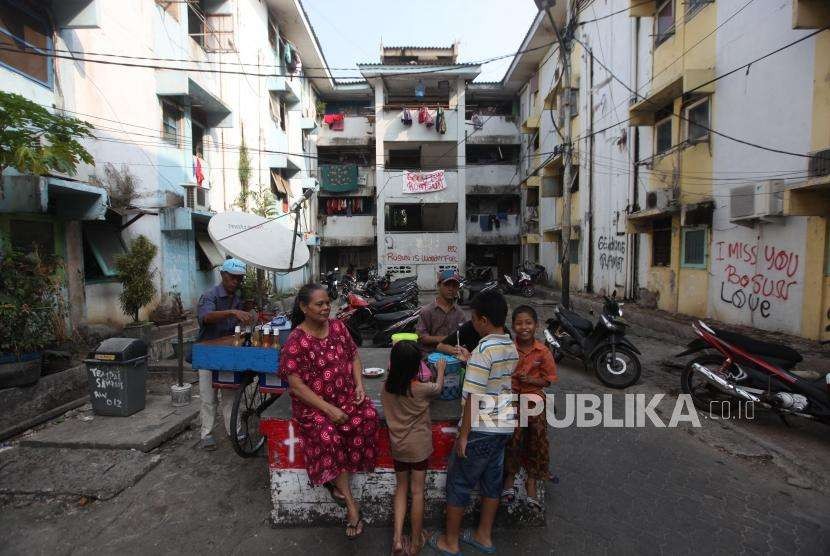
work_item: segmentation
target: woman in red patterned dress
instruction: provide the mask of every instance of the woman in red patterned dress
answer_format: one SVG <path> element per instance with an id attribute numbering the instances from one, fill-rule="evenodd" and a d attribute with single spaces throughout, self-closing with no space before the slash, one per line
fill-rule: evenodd
<path id="1" fill-rule="evenodd" d="M 366 397 L 362 381 L 362 366 L 356 346 L 344 324 L 337 320 L 330 320 L 331 303 L 325 288 L 317 284 L 306 284 L 298 292 L 291 318 L 294 328 L 281 351 L 280 376 L 289 383 L 289 391 L 292 397 L 292 419 L 298 425 L 306 468 L 312 485 L 325 485 L 334 498 L 345 503 L 347 509 L 346 524 L 346 536 L 353 540 L 364 530 L 359 508 L 350 491 L 350 474 L 357 472 L 374 470 L 377 455 L 376 434 L 378 427 L 378 415 L 370 399 Z"/>

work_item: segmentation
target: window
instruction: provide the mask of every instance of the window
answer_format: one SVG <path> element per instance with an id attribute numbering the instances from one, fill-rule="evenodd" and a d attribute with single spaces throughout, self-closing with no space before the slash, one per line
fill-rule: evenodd
<path id="1" fill-rule="evenodd" d="M 706 268 L 706 262 L 707 246 L 706 242 L 707 234 L 706 228 L 684 228 L 682 231 L 682 240 L 681 265 L 685 267 L 694 268 Z"/>
<path id="2" fill-rule="evenodd" d="M 40 54 L 52 50 L 51 32 L 48 23 L 31 12 L 4 2 L 0 7 L 0 64 L 11 68 L 15 71 L 48 86 L 50 81 L 50 72 L 51 66 L 48 57 Z"/>
<path id="3" fill-rule="evenodd" d="M 828 225 L 826 235 L 826 243 L 825 264 L 825 276 L 830 276 L 830 227 Z M 830 318 L 830 315 L 827 316 Z"/>
<path id="4" fill-rule="evenodd" d="M 671 262 L 671 241 L 672 221 L 670 217 L 652 221 L 652 266 L 670 266 Z"/>
<path id="5" fill-rule="evenodd" d="M 579 88 L 572 88 L 570 98 L 570 111 L 571 117 L 576 117 L 579 113 Z"/>
<path id="6" fill-rule="evenodd" d="M 55 253 L 55 240 L 53 223 L 49 221 L 11 220 L 10 225 L 10 240 L 12 249 L 26 253 L 37 250 L 40 255 L 51 255 Z"/>
<path id="7" fill-rule="evenodd" d="M 206 227 L 202 230 L 197 230 L 196 235 L 196 257 L 198 265 L 200 271 L 209 271 L 223 264 L 224 258 L 219 251 L 208 234 Z"/>
<path id="8" fill-rule="evenodd" d="M 84 223 L 83 229 L 84 251 L 84 266 L 86 279 L 99 279 L 113 277 L 117 275 L 115 264 L 116 257 L 126 252 L 119 231 L 115 226 L 102 223 Z"/>
<path id="9" fill-rule="evenodd" d="M 655 46 L 660 44 L 674 34 L 675 17 L 674 4 L 675 0 L 667 0 L 660 4 L 657 11 L 655 21 L 656 30 L 655 31 Z"/>
<path id="10" fill-rule="evenodd" d="M 385 226 L 387 231 L 392 232 L 457 232 L 457 203 L 433 203 L 431 204 L 397 204 L 385 206 Z"/>
<path id="11" fill-rule="evenodd" d="M 179 123 L 182 117 L 182 111 L 176 106 L 166 101 L 162 101 L 162 140 L 179 147 Z"/>
<path id="12" fill-rule="evenodd" d="M 280 126 L 281 131 L 286 131 L 286 120 L 285 116 L 286 108 L 285 99 L 272 93 L 271 92 L 269 97 L 270 113 L 273 121 Z"/>
<path id="13" fill-rule="evenodd" d="M 569 240 L 568 250 L 569 264 L 579 264 L 579 238 Z"/>
<path id="14" fill-rule="evenodd" d="M 385 167 L 388 169 L 419 169 L 421 165 L 421 154 L 419 149 L 414 149 L 410 150 L 390 150 L 388 153 L 388 158 Z"/>
<path id="15" fill-rule="evenodd" d="M 655 154 L 661 154 L 672 148 L 672 118 L 669 116 L 657 122 L 655 126 Z"/>
<path id="16" fill-rule="evenodd" d="M 532 146 L 534 151 L 538 151 L 540 147 L 540 135 L 538 131 L 534 134 L 533 138 L 533 142 Z"/>
<path id="17" fill-rule="evenodd" d="M 694 16 L 698 12 L 706 5 L 714 2 L 714 0 L 686 0 L 685 16 L 687 20 Z"/>
<path id="18" fill-rule="evenodd" d="M 695 142 L 705 140 L 709 137 L 709 99 L 705 98 L 691 105 L 685 109 L 685 118 L 687 126 L 687 138 L 689 142 Z"/>

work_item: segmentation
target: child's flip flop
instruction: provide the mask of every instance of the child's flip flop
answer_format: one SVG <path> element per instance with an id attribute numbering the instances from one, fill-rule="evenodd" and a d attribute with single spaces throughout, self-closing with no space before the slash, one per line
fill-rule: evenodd
<path id="1" fill-rule="evenodd" d="M 496 550 L 495 546 L 486 547 L 474 539 L 473 533 L 471 529 L 464 529 L 460 537 L 460 542 L 467 544 L 471 546 L 480 552 L 484 553 L 489 555 L 496 554 L 497 550 Z"/>
<path id="2" fill-rule="evenodd" d="M 501 496 L 501 502 L 506 505 L 511 504 L 515 501 L 515 497 L 516 493 L 514 488 L 507 488 L 502 491 Z"/>
<path id="3" fill-rule="evenodd" d="M 463 553 L 460 551 L 455 553 L 439 548 L 438 544 L 439 532 L 435 532 L 429 539 L 427 542 L 428 546 L 438 554 L 441 556 L 463 556 Z"/>

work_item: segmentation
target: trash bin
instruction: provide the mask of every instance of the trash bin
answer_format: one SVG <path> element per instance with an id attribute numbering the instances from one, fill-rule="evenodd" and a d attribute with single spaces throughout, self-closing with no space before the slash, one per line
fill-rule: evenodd
<path id="1" fill-rule="evenodd" d="M 85 362 L 87 367 L 88 382 L 91 402 L 94 414 L 110 416 L 128 416 L 144 409 L 146 400 L 147 346 L 143 340 L 130 338 L 111 338 L 103 341 Z"/>

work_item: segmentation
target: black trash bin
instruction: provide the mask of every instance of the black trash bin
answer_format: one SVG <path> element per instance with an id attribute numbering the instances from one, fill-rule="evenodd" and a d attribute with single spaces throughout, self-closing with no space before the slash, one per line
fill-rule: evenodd
<path id="1" fill-rule="evenodd" d="M 84 363 L 86 363 L 91 403 L 95 414 L 108 416 L 128 416 L 144 409 L 146 401 L 147 345 L 143 340 L 131 338 L 111 338 L 103 341 Z"/>

